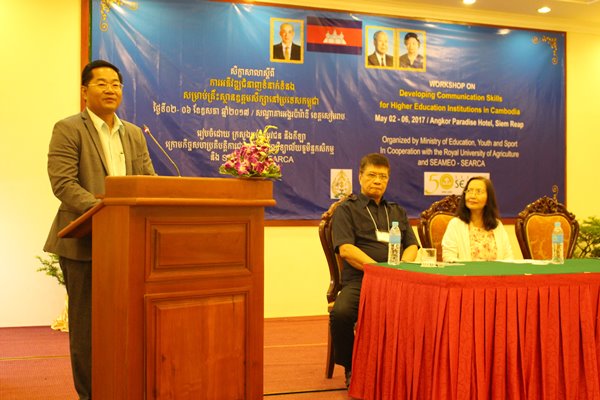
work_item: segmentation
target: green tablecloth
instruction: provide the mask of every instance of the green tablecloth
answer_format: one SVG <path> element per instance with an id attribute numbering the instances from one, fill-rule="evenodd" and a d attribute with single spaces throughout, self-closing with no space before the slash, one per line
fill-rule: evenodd
<path id="1" fill-rule="evenodd" d="M 585 273 L 600 273 L 600 259 L 594 258 L 587 258 L 585 259 L 571 259 L 565 260 L 565 264 L 561 265 L 551 264 L 542 265 L 529 263 L 532 262 L 538 263 L 541 261 L 535 260 L 516 260 L 513 262 L 500 262 L 496 261 L 484 262 L 464 262 L 451 264 L 443 263 L 444 267 L 428 268 L 421 267 L 419 263 L 403 263 L 393 266 L 386 263 L 379 263 L 375 265 L 396 269 L 417 272 L 450 276 L 504 276 L 519 275 L 542 274 L 562 274 Z"/>

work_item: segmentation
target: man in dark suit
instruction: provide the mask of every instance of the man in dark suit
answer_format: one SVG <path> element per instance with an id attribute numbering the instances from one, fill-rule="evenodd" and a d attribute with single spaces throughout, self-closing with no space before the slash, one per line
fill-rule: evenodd
<path id="1" fill-rule="evenodd" d="M 391 55 L 387 54 L 388 50 L 388 36 L 386 32 L 382 31 L 376 31 L 373 37 L 373 41 L 375 49 L 373 53 L 368 56 L 368 65 L 372 66 L 389 67 L 393 67 L 393 58 Z"/>
<path id="2" fill-rule="evenodd" d="M 45 251 L 57 254 L 67 290 L 68 300 L 69 335 L 72 370 L 75 387 L 80 399 L 91 399 L 91 291 L 92 287 L 91 236 L 79 239 L 71 238 L 58 238 L 58 232 L 100 201 L 96 196 L 105 193 L 104 178 L 110 175 L 155 175 L 143 133 L 140 128 L 117 117 L 116 111 L 122 100 L 122 76 L 117 67 L 103 60 L 97 60 L 88 64 L 82 72 L 81 93 L 86 103 L 86 109 L 82 112 L 59 121 L 55 124 L 49 148 L 47 169 L 54 194 L 61 202 L 44 247 Z"/>
<path id="3" fill-rule="evenodd" d="M 297 61 L 301 60 L 301 46 L 300 46 L 292 42 L 295 34 L 294 29 L 292 24 L 288 23 L 283 23 L 280 25 L 280 29 L 279 33 L 282 41 L 278 44 L 274 45 L 272 50 L 273 52 L 273 59 L 284 60 L 293 60 Z"/>

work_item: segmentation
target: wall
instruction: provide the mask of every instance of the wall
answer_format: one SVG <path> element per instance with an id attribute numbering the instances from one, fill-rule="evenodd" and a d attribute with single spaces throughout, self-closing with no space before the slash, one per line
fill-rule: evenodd
<path id="1" fill-rule="evenodd" d="M 50 134 L 55 121 L 79 110 L 80 42 L 80 11 L 79 0 L 62 0 L 50 1 L 37 0 L 33 1 L 3 1 L 0 10 L 0 52 L 2 59 L 0 66 L 0 120 L 2 124 L 0 138 L 0 180 L 1 184 L 0 209 L 0 326 L 48 325 L 53 317 L 59 314 L 64 300 L 64 290 L 52 279 L 36 271 L 39 265 L 34 256 L 43 254 L 42 247 L 50 224 L 58 206 L 58 201 L 52 196 L 46 171 L 46 158 Z"/>
<path id="2" fill-rule="evenodd" d="M 568 188 L 567 203 L 570 210 L 575 213 L 579 220 L 591 216 L 600 216 L 600 188 L 598 181 L 600 138 L 600 119 L 597 98 L 600 94 L 600 34 L 590 34 L 578 32 L 569 32 L 567 38 L 567 167 L 567 184 Z"/>
<path id="3" fill-rule="evenodd" d="M 79 111 L 80 39 L 80 0 L 3 2 L 0 12 L 0 52 L 3 60 L 0 66 L 0 116 L 3 124 L 0 136 L 0 180 L 2 187 L 0 208 L 0 326 L 48 325 L 63 307 L 64 291 L 54 280 L 35 271 L 39 265 L 34 256 L 42 254 L 42 246 L 58 203 L 51 193 L 46 172 L 47 147 L 53 124 L 59 119 Z M 530 18 L 439 8 L 398 1 L 356 2 L 358 1 L 285 1 L 305 7 L 324 7 L 407 17 L 480 23 L 567 31 L 567 205 L 579 218 L 599 214 L 598 201 L 600 190 L 592 175 L 598 166 L 597 150 L 600 146 L 600 126 L 593 100 L 600 89 L 600 27 L 584 27 L 564 21 L 536 17 Z M 265 317 L 274 317 L 326 314 L 325 294 L 328 284 L 327 268 L 321 251 L 316 227 L 268 227 L 265 234 Z M 517 254 L 519 254 L 513 227 L 507 226 Z"/>

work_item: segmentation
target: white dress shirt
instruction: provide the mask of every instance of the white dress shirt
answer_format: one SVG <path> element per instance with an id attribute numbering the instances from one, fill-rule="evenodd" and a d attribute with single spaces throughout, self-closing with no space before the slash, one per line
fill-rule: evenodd
<path id="1" fill-rule="evenodd" d="M 87 108 L 88 111 L 95 127 L 99 134 L 104 153 L 108 166 L 108 171 L 110 176 L 126 176 L 126 166 L 122 143 L 121 140 L 121 132 L 124 132 L 124 126 L 115 113 L 115 119 L 113 129 L 109 130 L 108 124 Z"/>

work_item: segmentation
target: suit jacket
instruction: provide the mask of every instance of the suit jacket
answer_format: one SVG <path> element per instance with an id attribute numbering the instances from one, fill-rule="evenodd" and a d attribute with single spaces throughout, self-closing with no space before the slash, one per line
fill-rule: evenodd
<path id="1" fill-rule="evenodd" d="M 298 45 L 292 42 L 290 56 L 290 60 L 300 60 L 301 58 L 301 46 Z M 283 48 L 283 44 L 279 42 L 279 44 L 273 46 L 273 58 L 276 59 L 281 59 L 281 60 L 285 59 Z"/>
<path id="2" fill-rule="evenodd" d="M 55 124 L 50 143 L 48 157 L 48 172 L 53 192 L 61 202 L 43 250 L 74 260 L 87 261 L 91 260 L 91 235 L 81 239 L 56 237 L 59 231 L 100 201 L 96 196 L 105 193 L 105 179 L 108 174 L 107 164 L 99 135 L 86 109 L 79 114 L 63 119 Z M 125 158 L 127 175 L 156 175 L 149 155 L 145 139 L 140 128 L 122 119 L 125 131 L 120 133 Z"/>
<path id="3" fill-rule="evenodd" d="M 380 66 L 380 64 L 376 54 L 376 52 L 375 52 L 368 56 L 368 65 L 373 66 Z M 387 54 L 385 55 L 386 63 L 385 67 L 392 67 L 393 65 L 393 56 Z"/>

